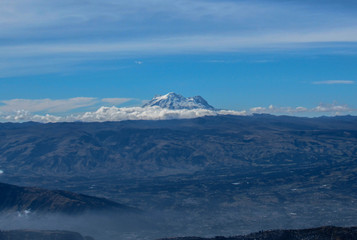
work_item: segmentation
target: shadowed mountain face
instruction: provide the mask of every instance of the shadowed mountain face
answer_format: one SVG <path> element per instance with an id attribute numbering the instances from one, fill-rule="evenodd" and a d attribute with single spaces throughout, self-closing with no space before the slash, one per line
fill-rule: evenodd
<path id="1" fill-rule="evenodd" d="M 250 234 L 245 236 L 224 237 L 206 238 L 192 237 L 172 238 L 168 238 L 171 240 L 311 240 L 357 240 L 357 227 L 346 228 L 338 227 L 321 227 L 319 228 L 310 229 L 294 230 L 282 230 L 264 231 Z M 160 240 L 165 240 L 164 238 Z"/>
<path id="2" fill-rule="evenodd" d="M 223 167 L 231 167 L 248 168 L 273 165 L 297 167 L 310 166 L 325 166 L 330 164 L 354 162 L 357 158 L 357 117 L 314 118 L 278 117 L 267 115 L 257 115 L 248 117 L 227 116 L 207 117 L 195 119 L 162 121 L 138 121 L 91 123 L 64 123 L 46 124 L 30 123 L 16 124 L 12 123 L 0 124 L 0 168 L 7 174 L 64 176 L 93 174 L 98 175 L 119 175 L 124 177 L 168 175 L 178 173 L 192 173 L 199 170 L 212 169 Z"/>
<path id="3" fill-rule="evenodd" d="M 109 211 L 128 212 L 132 209 L 123 205 L 110 201 L 106 199 L 93 197 L 81 194 L 78 194 L 66 191 L 53 191 L 29 187 L 20 187 L 8 184 L 0 183 L 0 191 L 1 195 L 0 202 L 0 211 L 5 212 L 19 212 L 19 214 L 26 214 L 30 212 L 57 213 L 62 213 L 73 214 L 82 213 L 88 211 Z"/>
<path id="4" fill-rule="evenodd" d="M 0 231 L 0 240 L 94 240 L 93 238 L 89 237 L 84 237 L 80 234 L 75 232 L 65 231 L 45 231 L 25 230 L 14 230 L 10 231 Z"/>

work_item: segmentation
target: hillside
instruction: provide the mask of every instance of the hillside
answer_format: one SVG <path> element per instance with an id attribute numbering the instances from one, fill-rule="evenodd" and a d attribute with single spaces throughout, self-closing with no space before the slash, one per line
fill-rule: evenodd
<path id="1" fill-rule="evenodd" d="M 41 213 L 60 213 L 73 214 L 82 213 L 88 211 L 112 211 L 125 212 L 132 211 L 134 210 L 126 206 L 106 199 L 93 197 L 81 194 L 78 194 L 66 191 L 55 190 L 53 191 L 30 187 L 18 187 L 18 186 L 0 183 L 0 190 L 1 194 L 0 203 L 0 212 L 17 212 L 20 214 L 28 214 L 32 212 Z"/>

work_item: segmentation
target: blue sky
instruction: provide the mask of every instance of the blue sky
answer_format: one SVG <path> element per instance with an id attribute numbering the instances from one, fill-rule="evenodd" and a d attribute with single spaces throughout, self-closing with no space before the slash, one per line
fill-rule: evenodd
<path id="1" fill-rule="evenodd" d="M 86 111 L 94 111 L 101 106 L 138 106 L 155 95 L 176 92 L 187 96 L 202 95 L 212 106 L 240 111 L 261 108 L 263 112 L 297 114 L 285 110 L 289 108 L 304 107 L 307 111 L 301 111 L 301 115 L 357 114 L 357 1 L 291 1 L 175 0 L 124 0 L 120 1 L 108 0 L 97 1 L 87 0 L 70 1 L 20 0 L 5 0 L 0 2 L 0 113 L 9 114 L 13 111 L 25 110 L 34 113 L 67 114 Z M 323 106 L 326 111 L 318 111 L 318 106 Z"/>

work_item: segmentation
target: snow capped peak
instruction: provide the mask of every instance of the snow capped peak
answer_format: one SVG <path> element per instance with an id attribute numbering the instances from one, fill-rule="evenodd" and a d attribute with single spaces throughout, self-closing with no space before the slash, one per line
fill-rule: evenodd
<path id="1" fill-rule="evenodd" d="M 207 103 L 207 101 L 200 96 L 189 97 L 187 98 L 179 94 L 173 93 L 175 92 L 170 92 L 170 93 L 163 95 L 156 96 L 150 101 L 142 106 L 143 107 L 149 107 L 158 106 L 162 108 L 171 109 L 205 109 L 214 110 L 214 107 L 213 107 Z"/>
<path id="2" fill-rule="evenodd" d="M 169 92 L 171 93 L 168 93 L 164 95 L 158 95 L 153 98 L 153 99 L 160 100 L 170 99 L 177 98 L 185 98 L 181 95 L 177 94 L 173 92 Z"/>

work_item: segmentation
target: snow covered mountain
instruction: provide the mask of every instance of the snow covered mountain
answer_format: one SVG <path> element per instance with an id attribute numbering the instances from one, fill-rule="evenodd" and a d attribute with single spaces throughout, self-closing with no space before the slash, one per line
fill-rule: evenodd
<path id="1" fill-rule="evenodd" d="M 178 94 L 171 92 L 167 94 L 160 96 L 156 96 L 151 100 L 147 103 L 142 106 L 143 107 L 149 107 L 158 106 L 162 108 L 173 109 L 175 110 L 180 109 L 202 109 L 215 110 L 215 108 L 208 104 L 207 101 L 200 96 L 189 97 L 187 98 L 179 94 Z"/>

